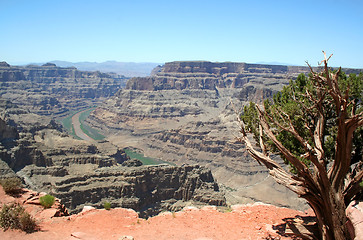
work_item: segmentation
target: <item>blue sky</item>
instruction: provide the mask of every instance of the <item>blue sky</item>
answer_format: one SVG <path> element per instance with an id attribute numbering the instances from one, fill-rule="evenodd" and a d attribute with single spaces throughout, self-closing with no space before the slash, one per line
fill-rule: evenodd
<path id="1" fill-rule="evenodd" d="M 101 62 L 111 60 L 130 62 L 155 62 L 159 63 L 186 60 L 231 61 L 252 63 L 257 62 L 278 62 L 304 66 L 306 59 L 314 66 L 322 58 L 322 50 L 334 54 L 330 65 L 337 66 L 363 68 L 363 1 L 357 0 L 306 1 L 292 0 L 254 1 L 232 0 L 214 1 L 194 0 L 172 1 L 106 0 L 100 1 L 84 0 L 36 0 L 32 1 L 0 0 L 0 61 L 6 61 L 12 64 L 35 62 L 45 62 L 53 60 Z"/>

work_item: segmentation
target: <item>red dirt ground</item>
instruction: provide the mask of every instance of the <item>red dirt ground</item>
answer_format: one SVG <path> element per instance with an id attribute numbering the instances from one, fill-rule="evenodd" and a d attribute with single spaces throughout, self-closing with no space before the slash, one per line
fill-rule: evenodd
<path id="1" fill-rule="evenodd" d="M 263 205 L 259 204 L 249 205 L 239 205 L 233 206 L 229 211 L 225 212 L 218 211 L 215 207 L 209 206 L 199 209 L 191 207 L 175 213 L 166 212 L 146 220 L 139 218 L 136 212 L 132 210 L 119 208 L 108 210 L 98 210 L 94 209 L 75 215 L 64 217 L 51 217 L 54 213 L 56 209 L 51 209 L 43 210 L 40 205 L 27 203 L 23 205 L 35 218 L 39 224 L 40 230 L 31 234 L 27 234 L 18 230 L 10 230 L 4 231 L 0 230 L 0 239 L 4 240 L 8 239 L 15 240 L 21 239 L 38 240 L 71 240 L 81 239 L 94 240 L 98 239 L 109 240 L 133 239 L 138 240 L 151 240 L 155 239 L 160 240 L 172 239 L 181 240 L 220 240 L 255 239 L 265 239 L 270 235 L 276 238 L 271 239 L 290 239 L 289 237 L 285 237 L 278 234 L 273 230 L 273 226 L 278 226 L 283 227 L 285 222 L 283 219 L 288 218 L 293 218 L 297 215 L 303 216 L 307 216 L 307 213 L 285 208 L 280 208 L 270 205 Z M 14 198 L 6 195 L 0 186 L 0 205 L 14 201 L 23 202 L 26 197 Z M 133 238 L 126 238 L 131 235 Z"/>

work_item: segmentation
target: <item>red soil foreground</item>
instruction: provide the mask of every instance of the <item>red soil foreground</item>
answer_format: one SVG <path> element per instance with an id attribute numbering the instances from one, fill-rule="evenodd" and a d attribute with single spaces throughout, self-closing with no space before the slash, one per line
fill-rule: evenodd
<path id="1" fill-rule="evenodd" d="M 98 210 L 94 209 L 70 216 L 60 217 L 52 217 L 57 209 L 52 208 L 45 210 L 35 202 L 27 201 L 26 194 L 19 198 L 14 198 L 6 195 L 0 186 L 0 205 L 15 201 L 23 203 L 26 210 L 34 216 L 40 228 L 39 231 L 29 234 L 16 230 L 0 231 L 0 239 L 8 239 L 15 240 L 19 239 L 50 240 L 64 239 L 71 240 L 81 239 L 94 240 L 98 239 L 113 240 L 129 239 L 142 240 L 164 240 L 168 239 L 187 240 L 217 240 L 252 239 L 265 239 L 269 236 L 274 237 L 269 239 L 291 239 L 280 235 L 273 228 L 279 227 L 283 229 L 285 223 L 284 219 L 289 218 L 295 218 L 295 216 L 308 216 L 307 213 L 285 208 L 280 208 L 270 205 L 263 205 L 259 204 L 249 205 L 240 205 L 232 206 L 231 211 L 225 212 L 218 211 L 215 207 L 209 206 L 199 209 L 191 207 L 175 213 L 166 212 L 146 220 L 139 218 L 136 212 L 132 210 L 119 208 L 108 210 Z"/>

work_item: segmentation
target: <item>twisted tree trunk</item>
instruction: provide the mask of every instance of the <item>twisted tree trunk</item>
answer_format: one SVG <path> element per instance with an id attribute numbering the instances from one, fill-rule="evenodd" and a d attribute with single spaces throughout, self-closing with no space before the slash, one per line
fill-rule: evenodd
<path id="1" fill-rule="evenodd" d="M 360 190 L 359 184 L 363 178 L 363 170 L 358 170 L 353 178 L 347 178 L 351 165 L 352 143 L 354 130 L 363 125 L 363 113 L 357 114 L 348 112 L 349 105 L 355 103 L 349 100 L 349 89 L 343 94 L 339 88 L 338 83 L 339 71 L 334 74 L 330 73 L 327 65 L 329 58 L 325 57 L 323 61 L 325 67 L 323 72 L 318 74 L 311 70 L 315 93 L 306 92 L 315 110 L 314 115 L 315 122 L 308 127 L 313 136 L 313 147 L 309 145 L 308 141 L 303 139 L 295 129 L 289 117 L 285 118 L 284 124 L 280 123 L 256 105 L 260 124 L 260 145 L 262 152 L 256 150 L 248 138 L 244 123 L 240 120 L 242 136 L 238 140 L 246 145 L 246 149 L 255 160 L 264 164 L 277 182 L 285 186 L 306 200 L 316 215 L 321 236 L 317 236 L 318 239 L 329 240 L 345 240 L 351 238 L 347 228 L 346 207 Z M 327 167 L 328 158 L 326 159 L 323 147 L 325 119 L 324 110 L 324 103 L 327 95 L 331 96 L 331 104 L 334 105 L 337 118 L 337 133 L 335 153 L 335 158 L 331 167 Z M 270 121 L 282 131 L 286 131 L 293 135 L 305 149 L 306 153 L 298 158 L 286 148 L 276 137 L 270 126 Z M 292 174 L 286 171 L 268 156 L 262 139 L 262 133 L 271 140 L 280 152 L 296 169 L 296 174 Z M 302 157 L 313 164 L 309 167 L 302 162 Z M 286 113 L 280 113 L 281 118 Z"/>

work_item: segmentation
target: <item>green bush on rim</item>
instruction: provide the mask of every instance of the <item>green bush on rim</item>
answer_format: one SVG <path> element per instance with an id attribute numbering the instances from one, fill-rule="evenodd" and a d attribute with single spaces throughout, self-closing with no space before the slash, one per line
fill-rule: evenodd
<path id="1" fill-rule="evenodd" d="M 55 201 L 55 197 L 51 195 L 47 194 L 47 195 L 40 197 L 40 204 L 45 208 L 49 208 L 53 205 Z"/>
<path id="2" fill-rule="evenodd" d="M 104 207 L 106 210 L 110 210 L 111 208 L 111 204 L 109 202 L 105 202 L 104 205 Z"/>

